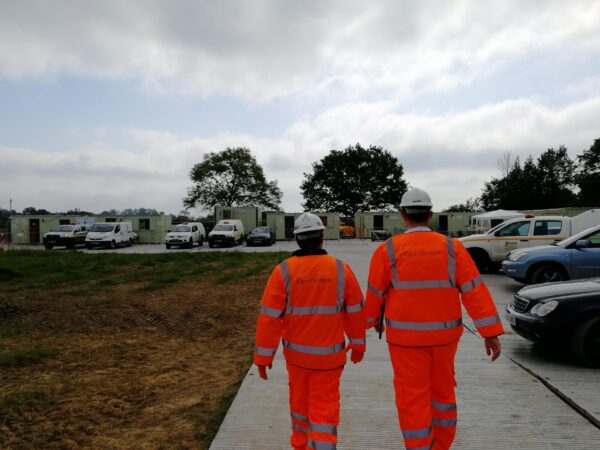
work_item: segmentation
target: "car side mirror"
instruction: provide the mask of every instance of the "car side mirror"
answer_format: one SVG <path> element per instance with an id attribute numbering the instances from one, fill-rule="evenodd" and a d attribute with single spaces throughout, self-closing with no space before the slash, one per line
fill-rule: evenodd
<path id="1" fill-rule="evenodd" d="M 583 248 L 587 248 L 591 247 L 591 243 L 589 240 L 585 239 L 580 239 L 582 240 L 577 240 L 575 244 L 575 247 L 579 249 Z"/>

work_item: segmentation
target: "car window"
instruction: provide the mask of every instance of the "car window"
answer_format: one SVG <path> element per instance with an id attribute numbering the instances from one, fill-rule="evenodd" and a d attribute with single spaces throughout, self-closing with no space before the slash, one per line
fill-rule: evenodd
<path id="1" fill-rule="evenodd" d="M 561 233 L 562 227 L 562 221 L 558 220 L 536 220 L 534 227 L 534 235 L 538 236 L 543 235 L 556 235 Z"/>
<path id="2" fill-rule="evenodd" d="M 504 237 L 519 236 L 527 236 L 529 232 L 530 221 L 524 221 L 522 222 L 516 222 L 511 224 L 500 230 L 496 234 L 496 236 Z"/>
<path id="3" fill-rule="evenodd" d="M 600 248 L 600 230 L 599 230 L 585 238 L 591 242 L 591 247 L 596 248 Z"/>

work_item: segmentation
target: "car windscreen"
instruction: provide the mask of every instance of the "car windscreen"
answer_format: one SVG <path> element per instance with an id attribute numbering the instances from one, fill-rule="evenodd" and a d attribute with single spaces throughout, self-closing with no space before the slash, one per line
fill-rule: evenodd
<path id="1" fill-rule="evenodd" d="M 233 231 L 233 225 L 228 225 L 218 224 L 220 225 L 216 225 L 213 230 L 216 231 Z"/>
<path id="2" fill-rule="evenodd" d="M 62 225 L 53 229 L 52 231 L 57 232 L 71 232 L 76 227 L 73 225 Z"/>
<path id="3" fill-rule="evenodd" d="M 108 232 L 112 231 L 115 225 L 111 224 L 94 224 L 91 229 L 90 231 L 93 232 Z"/>
<path id="4" fill-rule="evenodd" d="M 187 225 L 176 225 L 173 229 L 174 232 L 191 232 L 191 226 Z"/>
<path id="5" fill-rule="evenodd" d="M 258 228 L 254 228 L 251 232 L 251 234 L 266 234 L 270 233 L 270 228 L 268 227 L 256 227 Z"/>
<path id="6" fill-rule="evenodd" d="M 592 227 L 582 231 L 578 233 L 567 239 L 563 240 L 557 244 L 557 246 L 566 247 L 574 243 L 579 240 L 586 239 L 591 235 L 600 230 L 600 227 Z"/>

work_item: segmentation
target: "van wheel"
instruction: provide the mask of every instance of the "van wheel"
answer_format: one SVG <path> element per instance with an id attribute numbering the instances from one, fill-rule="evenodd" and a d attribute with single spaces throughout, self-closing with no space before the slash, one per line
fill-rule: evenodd
<path id="1" fill-rule="evenodd" d="M 204 242 L 204 236 L 200 236 L 198 243 L 199 247 L 202 247 Z"/>
<path id="2" fill-rule="evenodd" d="M 171 245 L 169 244 L 165 244 L 166 249 L 171 249 Z"/>
<path id="3" fill-rule="evenodd" d="M 49 250 L 51 250 L 53 247 L 53 245 L 49 244 L 44 244 L 44 247 Z"/>
<path id="4" fill-rule="evenodd" d="M 193 248 L 193 238 L 190 238 L 189 243 L 188 241 L 188 246 L 189 248 Z"/>
<path id="5" fill-rule="evenodd" d="M 85 247 L 86 249 L 90 250 L 92 249 L 92 245 L 91 244 L 87 244 L 86 242 Z"/>
<path id="6" fill-rule="evenodd" d="M 565 281 L 569 278 L 559 266 L 547 264 L 536 269 L 533 273 L 531 277 L 531 284 L 537 284 L 551 282 Z"/>
<path id="7" fill-rule="evenodd" d="M 600 367 L 600 316 L 599 316 L 586 319 L 577 329 L 574 335 L 572 343 L 572 348 L 577 358 L 585 364 L 594 367 Z"/>
<path id="8" fill-rule="evenodd" d="M 214 246 L 214 244 L 213 243 L 209 241 L 209 248 L 213 248 Z"/>
<path id="9" fill-rule="evenodd" d="M 116 248 L 116 244 L 115 240 L 112 240 L 109 245 L 109 248 L 114 249 Z"/>

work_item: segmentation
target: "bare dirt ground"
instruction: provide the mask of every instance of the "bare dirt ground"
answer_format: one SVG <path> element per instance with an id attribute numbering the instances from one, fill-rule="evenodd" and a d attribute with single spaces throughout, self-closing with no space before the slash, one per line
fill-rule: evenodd
<path id="1" fill-rule="evenodd" d="M 242 282 L 224 285 L 209 281 L 184 281 L 151 293 L 137 292 L 131 284 L 108 286 L 101 295 L 96 293 L 78 299 L 67 293 L 38 291 L 28 293 L 28 298 L 15 298 L 9 316 L 0 319 L 0 328 L 9 319 L 15 331 L 0 343 L 0 353 L 30 347 L 48 349 L 55 355 L 25 367 L 0 367 L 0 448 L 64 448 L 141 449 L 208 448 L 209 442 L 251 362 L 255 325 L 260 299 L 268 275 L 247 276 Z"/>

